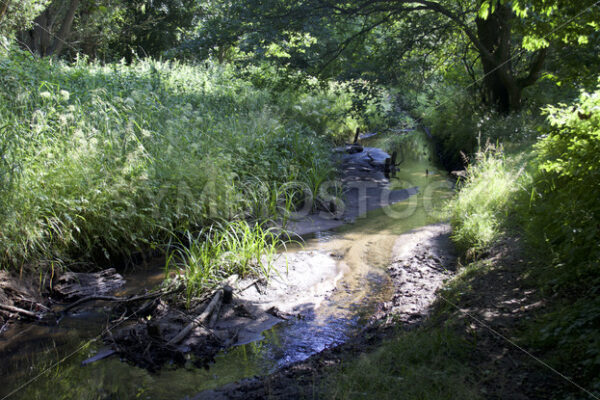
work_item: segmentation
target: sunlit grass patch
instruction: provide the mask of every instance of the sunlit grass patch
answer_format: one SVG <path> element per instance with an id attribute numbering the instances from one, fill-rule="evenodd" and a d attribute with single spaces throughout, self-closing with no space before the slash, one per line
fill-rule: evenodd
<path id="1" fill-rule="evenodd" d="M 186 233 L 185 241 L 169 254 L 165 267 L 167 276 L 173 271 L 181 275 L 185 281 L 188 298 L 204 290 L 217 284 L 225 278 L 234 274 L 244 277 L 251 275 L 268 279 L 272 273 L 272 263 L 277 250 L 284 242 L 278 234 L 264 224 L 258 223 L 251 224 L 243 220 L 229 223 L 215 224 L 205 228 L 196 234 Z"/>
<path id="2" fill-rule="evenodd" d="M 232 66 L 207 63 L 201 66 L 148 60 L 126 65 L 121 63 L 107 64 L 80 62 L 72 64 L 34 58 L 23 52 L 15 51 L 4 55 L 0 60 L 0 222 L 0 264 L 4 268 L 50 262 L 60 265 L 82 260 L 109 262 L 117 256 L 126 258 L 132 251 L 167 242 L 172 232 L 200 229 L 221 220 L 263 221 L 275 218 L 285 222 L 290 212 L 307 201 L 315 201 L 322 184 L 335 177 L 335 166 L 330 155 L 333 140 L 355 129 L 359 116 L 348 117 L 351 105 L 349 88 L 334 84 L 317 89 L 291 89 L 275 92 L 268 87 L 257 88 Z M 303 197 L 304 188 L 312 193 Z"/>
<path id="3" fill-rule="evenodd" d="M 484 150 L 476 154 L 476 160 L 467 170 L 467 176 L 459 184 L 460 189 L 455 197 L 445 206 L 453 227 L 453 238 L 462 250 L 474 254 L 483 250 L 499 238 L 509 221 L 508 214 L 513 212 L 515 203 L 519 199 L 515 194 L 526 187 L 526 181 L 530 178 L 525 170 L 524 153 L 517 156 L 510 157 L 504 154 L 501 149 L 489 146 Z"/>

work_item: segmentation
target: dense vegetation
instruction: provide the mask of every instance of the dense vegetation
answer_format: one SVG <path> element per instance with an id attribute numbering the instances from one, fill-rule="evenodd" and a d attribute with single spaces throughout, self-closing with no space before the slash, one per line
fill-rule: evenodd
<path id="1" fill-rule="evenodd" d="M 120 256 L 175 240 L 184 243 L 177 252 L 185 262 L 192 291 L 231 272 L 268 271 L 259 255 L 272 253 L 277 242 L 269 229 L 273 221 L 284 222 L 288 212 L 301 203 L 301 185 L 316 193 L 321 183 L 336 173 L 327 151 L 334 141 L 343 141 L 358 127 L 381 127 L 395 122 L 389 112 L 400 109 L 430 128 L 442 163 L 449 171 L 467 169 L 455 198 L 446 207 L 467 270 L 447 288 L 456 299 L 470 290 L 466 281 L 486 271 L 488 253 L 508 237 L 523 239 L 523 279 L 543 294 L 547 303 L 534 322 L 526 323 L 510 336 L 559 369 L 572 371 L 575 380 L 592 391 L 600 391 L 600 344 L 597 333 L 600 316 L 598 261 L 600 257 L 600 90 L 598 86 L 600 35 L 598 2 L 549 0 L 401 1 L 362 0 L 347 3 L 333 0 L 202 2 L 187 0 L 3 1 L 0 6 L 0 135 L 0 261 L 5 269 L 32 265 L 39 270 Z M 359 386 L 384 398 L 399 389 L 410 398 L 473 397 L 477 386 L 463 364 L 468 346 L 440 323 L 400 336 L 381 350 L 345 367 L 346 378 L 332 388 L 340 398 L 355 396 Z M 440 386 L 415 385 L 442 369 Z M 442 308 L 433 320 L 453 319 Z"/>
<path id="2" fill-rule="evenodd" d="M 261 69 L 239 71 L 232 67 L 215 65 L 191 66 L 147 60 L 130 65 L 80 62 L 72 65 L 48 60 L 36 60 L 26 53 L 13 50 L 3 55 L 0 64 L 2 86 L 0 116 L 2 137 L 1 192 L 1 260 L 4 268 L 20 267 L 24 264 L 62 265 L 123 255 L 171 240 L 170 235 L 196 230 L 220 220 L 263 221 L 274 219 L 283 221 L 305 188 L 317 192 L 321 183 L 335 173 L 329 154 L 331 143 L 363 122 L 346 114 L 351 106 L 350 90 L 342 84 L 308 90 L 273 91 L 254 87 L 250 81 L 261 74 Z"/>

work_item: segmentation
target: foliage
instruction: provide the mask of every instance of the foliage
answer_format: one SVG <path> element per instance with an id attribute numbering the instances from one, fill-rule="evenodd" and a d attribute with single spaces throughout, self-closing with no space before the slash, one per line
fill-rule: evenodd
<path id="1" fill-rule="evenodd" d="M 579 99 L 573 105 L 549 106 L 545 111 L 552 126 L 551 130 L 536 146 L 537 156 L 536 161 L 537 173 L 534 179 L 529 206 L 527 212 L 531 217 L 528 232 L 531 239 L 541 248 L 549 250 L 554 254 L 560 270 L 568 268 L 571 279 L 579 279 L 586 275 L 595 276 L 596 265 L 592 262 L 600 257 L 600 253 L 596 244 L 600 238 L 600 202 L 594 194 L 600 186 L 600 89 L 592 93 L 582 93 Z"/>
<path id="2" fill-rule="evenodd" d="M 535 109 L 536 103 L 518 113 L 504 115 L 484 108 L 477 104 L 472 92 L 455 84 L 437 84 L 431 92 L 425 92 L 417 95 L 415 113 L 423 118 L 425 125 L 429 127 L 440 153 L 441 163 L 449 170 L 459 170 L 465 168 L 472 156 L 486 143 L 497 144 L 501 143 L 532 144 L 539 134 L 539 130 L 545 125 L 545 120 Z"/>
<path id="3" fill-rule="evenodd" d="M 548 106 L 545 110 L 549 124 L 540 128 L 542 134 L 533 148 L 534 152 L 530 157 L 528 148 L 510 156 L 491 152 L 479 153 L 475 162 L 468 170 L 467 180 L 448 207 L 455 228 L 454 236 L 465 249 L 482 252 L 506 232 L 507 227 L 516 228 L 525 235 L 528 263 L 523 265 L 524 276 L 545 296 L 545 306 L 534 321 L 527 322 L 518 337 L 529 347 L 533 347 L 544 360 L 554 367 L 570 371 L 569 376 L 584 387 L 597 391 L 600 386 L 598 379 L 600 344 L 595 338 L 595 330 L 600 318 L 598 299 L 600 292 L 600 279 L 598 275 L 600 216 L 600 202 L 595 194 L 600 186 L 600 89 L 590 93 L 582 92 L 579 99 L 568 105 Z"/>
<path id="4" fill-rule="evenodd" d="M 513 205 L 515 194 L 528 182 L 528 175 L 524 173 L 525 161 L 522 156 L 508 157 L 491 145 L 477 153 L 473 164 L 467 170 L 467 175 L 464 181 L 459 182 L 460 190 L 456 196 L 446 205 L 453 227 L 453 238 L 463 251 L 467 250 L 472 254 L 476 254 L 488 248 L 494 241 L 498 239 L 509 224 L 507 218 Z"/>
<path id="5" fill-rule="evenodd" d="M 93 58 L 100 58 L 104 60 L 117 60 L 125 57 L 129 62 L 136 57 L 158 57 L 165 51 L 179 44 L 191 30 L 200 12 L 200 7 L 195 0 L 135 0 L 131 1 L 117 0 L 74 0 L 68 1 L 57 0 L 44 2 L 45 7 L 38 6 L 30 18 L 36 17 L 34 28 L 25 23 L 17 27 L 20 31 L 17 36 L 19 44 L 41 56 L 69 56 L 72 60 L 80 54 Z"/>
<path id="6" fill-rule="evenodd" d="M 122 11 L 119 17 L 117 27 L 117 35 L 113 36 L 108 45 L 108 49 L 115 58 L 124 57 L 128 60 L 132 60 L 132 53 L 142 56 L 158 57 L 165 51 L 175 46 L 183 40 L 186 34 L 192 27 L 199 12 L 199 3 L 194 0 L 129 0 L 121 4 Z"/>
<path id="7" fill-rule="evenodd" d="M 584 384 L 587 389 L 598 394 L 600 391 L 600 339 L 597 333 L 597 327 L 600 322 L 600 300 L 597 289 L 593 297 L 587 297 L 574 301 L 562 302 L 552 307 L 535 321 L 528 326 L 523 335 L 523 340 L 528 346 L 532 346 L 545 352 L 544 359 L 556 368 L 564 368 L 569 365 L 569 375 L 574 381 Z M 575 395 L 562 397 L 572 399 L 579 398 Z"/>
<path id="8" fill-rule="evenodd" d="M 560 7 L 544 2 L 529 6 L 519 2 L 508 3 L 499 1 L 467 2 L 431 1 L 394 2 L 365 0 L 350 3 L 337 1 L 285 1 L 273 0 L 258 2 L 250 0 L 239 2 L 217 2 L 215 7 L 217 11 L 202 22 L 195 44 L 199 51 L 205 53 L 211 49 L 238 48 L 245 54 L 257 57 L 270 57 L 272 48 L 279 48 L 280 62 L 290 67 L 341 79 L 358 78 L 393 84 L 406 80 L 414 80 L 416 72 L 423 68 L 428 74 L 434 65 L 466 63 L 469 76 L 478 81 L 486 95 L 482 100 L 504 114 L 521 108 L 523 90 L 538 81 L 551 46 L 567 53 L 575 47 L 593 42 L 597 45 L 594 25 L 598 15 L 597 7 L 590 7 L 591 1 L 571 2 L 568 7 Z M 289 38 L 308 34 L 311 40 L 300 45 Z M 565 39 L 574 35 L 578 40 Z M 565 18 L 574 23 L 564 24 Z"/>
<path id="9" fill-rule="evenodd" d="M 0 4 L 0 35 L 11 36 L 18 30 L 30 27 L 34 18 L 42 12 L 49 2 L 51 0 L 3 0 Z"/>
<path id="10" fill-rule="evenodd" d="M 1 58 L 0 125 L 2 156 L 0 167 L 2 186 L 0 193 L 0 237 L 1 261 L 4 268 L 30 263 L 97 259 L 128 254 L 134 249 L 165 240 L 169 232 L 197 229 L 217 219 L 280 218 L 287 199 L 298 199 L 305 186 L 314 190 L 335 171 L 329 159 L 328 139 L 354 128 L 341 121 L 335 126 L 309 123 L 321 112 L 342 116 L 347 103 L 338 103 L 328 91 L 276 95 L 237 77 L 234 68 L 209 64 L 197 66 L 151 61 L 138 62 L 132 65 L 87 63 L 82 61 L 74 65 L 32 59 L 27 53 L 15 52 Z M 252 202 L 264 189 L 273 194 L 269 207 L 260 212 Z M 284 185 L 296 181 L 294 189 Z"/>

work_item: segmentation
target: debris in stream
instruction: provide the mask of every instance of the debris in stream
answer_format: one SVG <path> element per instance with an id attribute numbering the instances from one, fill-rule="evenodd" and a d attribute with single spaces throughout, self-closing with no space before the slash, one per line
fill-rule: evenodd
<path id="1" fill-rule="evenodd" d="M 33 279 L 21 277 L 7 271 L 0 271 L 0 324 L 4 329 L 10 321 L 17 319 L 27 319 L 38 320 L 42 318 L 49 309 L 43 302 L 40 290 L 35 288 Z"/>
<path id="2" fill-rule="evenodd" d="M 123 316 L 114 321 L 104 338 L 104 343 L 117 352 L 119 356 L 133 364 L 154 372 L 160 369 L 166 364 L 182 365 L 190 363 L 200 367 L 207 367 L 220 350 L 262 339 L 262 333 L 279 323 L 302 318 L 302 312 L 313 309 L 335 288 L 336 282 L 341 276 L 336 259 L 326 253 L 301 251 L 295 253 L 277 256 L 273 262 L 273 275 L 268 280 L 251 277 L 240 279 L 234 274 L 200 297 L 187 298 L 182 290 L 177 290 L 179 279 L 174 277 L 169 287 L 162 289 L 162 294 L 153 300 L 148 298 L 157 291 L 121 299 L 113 310 L 113 314 Z M 134 315 L 135 319 L 126 317 Z"/>
<path id="3" fill-rule="evenodd" d="M 94 273 L 86 273 L 66 272 L 58 276 L 51 286 L 51 293 L 62 300 L 68 301 L 72 301 L 83 298 L 93 296 L 104 295 L 112 292 L 124 285 L 125 281 L 121 275 L 117 273 L 113 267 L 108 269 Z"/>
<path id="4" fill-rule="evenodd" d="M 207 367 L 219 350 L 232 346 L 238 341 L 242 322 L 260 320 L 260 315 L 252 314 L 241 304 L 225 303 L 224 298 L 225 289 L 221 287 L 202 299 L 194 299 L 188 308 L 184 307 L 185 299 L 177 295 L 160 297 L 151 313 L 144 317 L 140 317 L 134 322 L 119 328 L 114 332 L 109 329 L 104 339 L 120 356 L 133 364 L 155 373 L 164 365 L 170 363 L 181 366 L 189 361 L 198 367 Z M 274 307 L 266 311 L 280 320 L 288 319 L 288 314 L 279 311 Z M 126 312 L 141 314 L 130 309 Z M 122 321 L 118 320 L 115 325 Z"/>

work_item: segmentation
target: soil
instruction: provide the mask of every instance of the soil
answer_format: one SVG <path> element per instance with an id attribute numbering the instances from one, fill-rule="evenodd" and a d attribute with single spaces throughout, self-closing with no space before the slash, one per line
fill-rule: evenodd
<path id="1" fill-rule="evenodd" d="M 449 306 L 455 311 L 447 318 L 458 321 L 455 325 L 463 327 L 463 337 L 475 345 L 475 350 L 472 355 L 472 369 L 477 372 L 477 376 L 482 393 L 486 399 L 515 399 L 515 400 L 556 398 L 557 393 L 563 393 L 567 389 L 573 389 L 566 380 L 550 370 L 542 361 L 535 360 L 534 356 L 543 360 L 544 356 L 526 349 L 515 337 L 528 321 L 534 320 L 547 303 L 540 292 L 531 285 L 524 276 L 526 263 L 523 257 L 519 237 L 505 239 L 494 246 L 482 261 L 487 267 L 480 270 L 466 281 L 470 288 L 462 296 L 458 304 L 453 303 Z M 441 302 L 448 303 L 443 298 Z"/>

